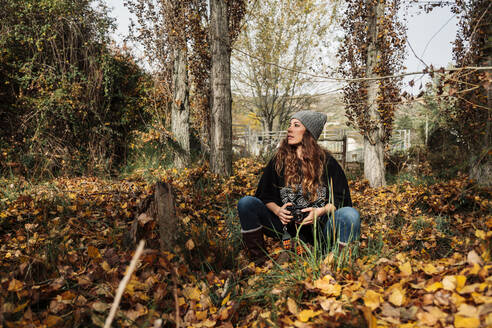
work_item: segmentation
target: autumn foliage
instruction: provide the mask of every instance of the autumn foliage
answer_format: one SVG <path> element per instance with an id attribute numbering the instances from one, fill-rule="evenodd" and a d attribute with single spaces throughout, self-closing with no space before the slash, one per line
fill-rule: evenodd
<path id="1" fill-rule="evenodd" d="M 250 159 L 243 159 L 235 163 L 233 177 L 221 178 L 209 172 L 207 166 L 199 166 L 179 172 L 175 170 L 156 170 L 152 172 L 156 178 L 171 183 L 176 193 L 176 211 L 181 223 L 176 232 L 181 242 L 179 248 L 160 253 L 156 223 L 152 218 L 139 215 L 142 204 L 153 192 L 152 185 L 136 174 L 126 179 L 112 181 L 95 178 L 57 178 L 46 184 L 30 186 L 21 178 L 14 184 L 1 179 L 0 228 L 0 325 L 7 327 L 95 327 L 103 325 L 116 290 L 135 249 L 130 232 L 131 224 L 137 219 L 139 237 L 147 240 L 146 250 L 126 289 L 113 326 L 131 327 L 152 326 L 156 319 L 161 319 L 164 326 L 174 327 L 177 317 L 182 326 L 205 327 L 241 327 L 278 325 L 284 327 L 386 326 L 417 327 L 429 326 L 484 327 L 492 324 L 490 272 L 491 230 L 492 225 L 490 191 L 479 189 L 464 175 L 450 181 L 427 184 L 403 183 L 371 189 L 366 181 L 351 181 L 354 204 L 362 213 L 362 237 L 360 243 L 344 252 L 335 251 L 314 263 L 308 255 L 293 258 L 285 265 L 274 264 L 281 244 L 269 238 L 268 245 L 271 258 L 264 267 L 256 268 L 240 252 L 235 204 L 240 196 L 253 193 L 263 165 Z M 342 256 L 349 259 L 342 265 L 337 264 Z"/>

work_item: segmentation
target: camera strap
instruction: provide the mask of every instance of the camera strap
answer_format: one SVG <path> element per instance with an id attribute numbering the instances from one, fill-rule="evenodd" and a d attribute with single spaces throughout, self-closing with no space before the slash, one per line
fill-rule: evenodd
<path id="1" fill-rule="evenodd" d="M 284 250 L 290 250 L 292 246 L 291 237 L 291 236 L 287 230 L 287 225 L 283 225 L 282 246 L 283 245 Z"/>

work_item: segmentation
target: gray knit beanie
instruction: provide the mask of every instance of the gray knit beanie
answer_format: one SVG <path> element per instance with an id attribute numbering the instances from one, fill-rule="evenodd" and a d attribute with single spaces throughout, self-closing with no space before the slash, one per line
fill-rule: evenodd
<path id="1" fill-rule="evenodd" d="M 291 118 L 298 119 L 306 128 L 312 135 L 317 141 L 322 132 L 327 119 L 326 113 L 322 113 L 313 111 L 303 110 L 305 111 L 300 111 L 293 114 Z"/>

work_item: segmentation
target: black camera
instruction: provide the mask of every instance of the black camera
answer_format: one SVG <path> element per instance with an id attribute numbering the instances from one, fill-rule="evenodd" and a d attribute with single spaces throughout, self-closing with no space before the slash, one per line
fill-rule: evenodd
<path id="1" fill-rule="evenodd" d="M 292 206 L 287 206 L 286 209 L 290 212 L 293 217 L 293 220 L 298 224 L 302 223 L 302 222 L 309 214 L 309 212 L 302 212 L 303 207 L 299 207 L 291 205 Z"/>

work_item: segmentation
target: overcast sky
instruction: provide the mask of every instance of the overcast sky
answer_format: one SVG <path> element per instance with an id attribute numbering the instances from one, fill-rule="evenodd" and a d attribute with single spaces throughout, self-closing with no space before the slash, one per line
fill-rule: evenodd
<path id="1" fill-rule="evenodd" d="M 441 67 L 445 67 L 452 62 L 452 43 L 456 36 L 457 26 L 457 20 L 448 8 L 436 8 L 431 12 L 426 14 L 412 15 L 413 12 L 417 12 L 418 6 L 415 5 L 409 9 L 407 31 L 408 41 L 417 55 L 428 65 L 432 65 L 436 68 Z M 112 16 L 116 19 L 117 29 L 114 35 L 115 40 L 119 43 L 127 34 L 130 15 L 127 9 L 123 4 L 123 0 L 104 0 L 112 10 Z M 405 62 L 408 72 L 420 71 L 425 67 L 423 63 L 415 57 L 413 53 L 407 45 L 407 56 Z M 421 81 L 418 75 L 406 79 L 406 80 L 415 79 L 415 85 L 413 90 L 407 89 L 408 91 L 417 92 Z"/>

